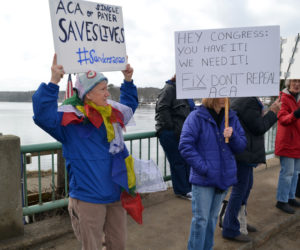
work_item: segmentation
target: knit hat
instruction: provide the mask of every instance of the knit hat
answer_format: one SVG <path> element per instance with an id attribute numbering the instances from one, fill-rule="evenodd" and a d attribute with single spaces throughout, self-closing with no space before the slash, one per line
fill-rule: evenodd
<path id="1" fill-rule="evenodd" d="M 285 81 L 285 85 L 288 89 L 290 85 L 290 79 L 286 79 Z"/>
<path id="2" fill-rule="evenodd" d="M 101 73 L 90 70 L 86 73 L 81 73 L 77 74 L 76 80 L 75 87 L 78 91 L 78 95 L 81 100 L 84 101 L 85 95 L 89 92 L 99 83 L 103 81 L 107 81 L 105 82 L 108 83 L 108 79 Z"/>

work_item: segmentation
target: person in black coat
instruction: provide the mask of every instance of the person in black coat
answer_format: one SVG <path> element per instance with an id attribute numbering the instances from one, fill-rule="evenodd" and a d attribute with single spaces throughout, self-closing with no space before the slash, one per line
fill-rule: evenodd
<path id="1" fill-rule="evenodd" d="M 193 100 L 181 99 L 176 99 L 176 76 L 173 76 L 173 78 L 167 81 L 164 87 L 158 95 L 158 99 L 156 103 L 155 114 L 156 125 L 155 126 L 160 143 L 170 164 L 171 177 L 174 193 L 179 197 L 191 200 L 191 185 L 189 182 L 189 178 L 190 168 L 181 156 L 178 149 L 180 136 L 183 124 L 186 118 L 193 109 L 195 105 Z"/>
<path id="2" fill-rule="evenodd" d="M 222 233 L 223 237 L 233 240 L 246 242 L 252 239 L 246 234 L 249 232 L 257 231 L 254 227 L 247 224 L 245 214 L 246 216 L 246 205 L 253 183 L 253 167 L 256 167 L 260 163 L 265 163 L 266 161 L 264 142 L 264 134 L 277 122 L 277 114 L 280 109 L 281 104 L 279 100 L 277 100 L 271 105 L 269 111 L 263 115 L 263 105 L 257 97 L 242 97 L 240 98 L 233 98 L 231 101 L 231 108 L 236 111 L 240 121 L 245 131 L 247 140 L 247 148 L 241 153 L 236 155 L 237 167 L 237 173 L 238 183 L 232 187 L 232 191 L 230 197 L 226 210 L 222 225 L 223 229 Z M 244 209 L 244 222 L 245 228 L 241 231 L 238 215 L 242 206 Z"/>

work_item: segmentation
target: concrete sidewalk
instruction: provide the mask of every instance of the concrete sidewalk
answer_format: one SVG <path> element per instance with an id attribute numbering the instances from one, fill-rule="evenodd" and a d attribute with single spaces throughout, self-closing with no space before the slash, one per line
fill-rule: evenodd
<path id="1" fill-rule="evenodd" d="M 182 250 L 186 249 L 189 234 L 191 218 L 191 202 L 178 198 L 173 195 L 172 190 L 143 196 L 143 202 L 145 209 L 143 215 L 143 225 L 138 225 L 128 216 L 128 235 L 127 250 Z M 296 214 L 291 215 L 282 212 L 275 207 L 276 199 L 276 190 L 279 172 L 280 168 L 278 159 L 272 159 L 268 161 L 267 169 L 265 165 L 256 168 L 254 175 L 254 185 L 248 203 L 248 222 L 258 228 L 259 232 L 249 234 L 254 240 L 249 243 L 239 243 L 230 241 L 222 238 L 220 228 L 217 226 L 215 234 L 215 250 L 232 249 L 252 249 L 257 247 L 264 243 L 278 232 L 283 230 L 300 219 L 300 209 L 296 211 Z M 68 216 L 61 216 L 31 224 L 25 226 L 25 236 L 0 242 L 0 249 L 55 249 L 57 250 L 80 249 L 80 245 L 73 235 Z"/>

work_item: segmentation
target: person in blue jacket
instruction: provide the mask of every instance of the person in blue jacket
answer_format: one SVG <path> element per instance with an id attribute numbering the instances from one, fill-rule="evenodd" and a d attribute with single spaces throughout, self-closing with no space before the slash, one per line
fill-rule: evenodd
<path id="1" fill-rule="evenodd" d="M 241 152 L 245 149 L 247 143 L 244 131 L 234 111 L 229 110 L 229 127 L 225 128 L 224 115 L 225 98 L 203 98 L 201 106 L 197 107 L 187 118 L 183 126 L 180 139 L 179 149 L 182 156 L 191 168 L 190 176 L 189 180 L 192 185 L 192 217 L 190 233 L 188 244 L 188 249 L 193 250 L 212 249 L 214 241 L 214 233 L 221 204 L 226 195 L 228 188 L 237 182 L 236 174 L 237 170 L 234 154 Z M 229 143 L 225 143 L 225 138 L 229 138 Z"/>
<path id="2" fill-rule="evenodd" d="M 51 70 L 51 81 L 47 84 L 42 82 L 32 98 L 33 102 L 34 122 L 53 137 L 62 143 L 63 153 L 69 178 L 69 211 L 75 235 L 82 245 L 82 249 L 102 249 L 102 242 L 103 230 L 105 234 L 106 249 L 125 249 L 126 235 L 126 212 L 122 206 L 120 199 L 122 187 L 122 181 L 126 182 L 120 173 L 122 162 L 128 155 L 120 129 L 127 123 L 138 105 L 137 90 L 132 80 L 133 68 L 128 64 L 123 72 L 124 81 L 120 89 L 120 100 L 121 104 L 108 100 L 109 94 L 107 86 L 108 80 L 102 73 L 91 71 L 77 75 L 75 95 L 66 101 L 65 105 L 58 107 L 59 83 L 64 74 L 63 65 L 57 65 L 57 58 L 54 54 Z"/>

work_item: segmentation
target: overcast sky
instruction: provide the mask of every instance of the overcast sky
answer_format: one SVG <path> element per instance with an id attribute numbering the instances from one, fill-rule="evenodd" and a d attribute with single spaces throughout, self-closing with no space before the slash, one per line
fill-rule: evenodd
<path id="1" fill-rule="evenodd" d="M 97 2 L 121 6 L 123 11 L 124 24 L 126 40 L 126 48 L 130 63 L 134 68 L 134 79 L 137 86 L 144 87 L 163 87 L 165 81 L 175 73 L 174 31 L 220 28 L 228 28 L 254 26 L 280 25 L 281 37 L 296 35 L 300 30 L 300 19 L 299 15 L 300 5 L 300 0 L 176 0 L 102 0 Z M 35 90 L 42 81 L 48 82 L 50 78 L 50 70 L 54 49 L 48 0 L 16 0 L 14 1 L 3 1 L 0 10 L 0 18 L 1 36 L 0 40 L 2 60 L 0 62 L 0 91 L 24 91 Z M 110 82 L 119 85 L 122 79 L 122 73 L 118 72 L 106 73 Z M 65 89 L 67 78 L 65 76 L 60 85 L 63 91 Z"/>

